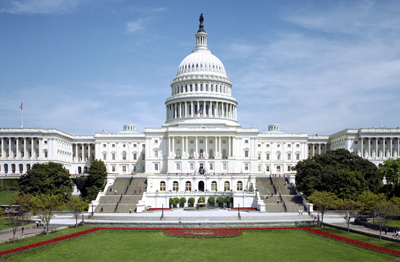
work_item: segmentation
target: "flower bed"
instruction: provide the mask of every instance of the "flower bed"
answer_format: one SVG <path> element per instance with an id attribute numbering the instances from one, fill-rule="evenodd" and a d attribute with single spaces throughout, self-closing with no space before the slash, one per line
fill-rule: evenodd
<path id="1" fill-rule="evenodd" d="M 400 251 L 390 249 L 359 241 L 339 236 L 320 230 L 307 227 L 288 227 L 266 228 L 195 228 L 191 229 L 177 228 L 116 228 L 98 227 L 67 235 L 21 247 L 0 252 L 0 257 L 2 256 L 20 252 L 58 242 L 102 230 L 117 231 L 164 231 L 165 235 L 169 236 L 189 238 L 223 238 L 241 236 L 244 231 L 259 231 L 282 230 L 301 230 L 339 241 L 358 246 L 364 248 L 381 252 L 398 256 L 400 256 Z"/>
<path id="2" fill-rule="evenodd" d="M 177 237 L 188 238 L 227 238 L 241 236 L 244 232 L 240 229 L 231 229 L 227 228 L 215 229 L 189 229 L 179 228 L 175 228 L 173 229 L 167 229 L 163 232 L 167 236 Z"/>
<path id="3" fill-rule="evenodd" d="M 252 207 L 239 207 L 241 208 L 236 207 L 232 207 L 231 209 L 235 209 L 236 210 L 238 209 L 243 210 L 241 209 L 245 210 L 248 210 L 257 211 L 257 209 Z"/>

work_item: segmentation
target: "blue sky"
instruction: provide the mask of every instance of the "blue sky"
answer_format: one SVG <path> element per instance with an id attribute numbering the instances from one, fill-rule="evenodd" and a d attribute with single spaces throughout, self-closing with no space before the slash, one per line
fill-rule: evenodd
<path id="1" fill-rule="evenodd" d="M 180 63 L 194 48 L 199 16 L 203 12 L 209 48 L 224 64 L 233 87 L 233 95 L 238 101 L 238 121 L 244 127 L 258 127 L 261 132 L 270 124 L 279 123 L 284 131 L 296 133 L 331 134 L 346 128 L 379 127 L 383 116 L 383 124 L 388 127 L 399 127 L 400 105 L 400 1 L 127 1 L 121 0 L 1 0 L 0 5 L 0 113 L 0 127 L 21 127 L 20 103 L 24 102 L 24 127 L 55 128 L 73 134 L 90 135 L 102 131 L 119 132 L 124 124 L 133 123 L 140 132 L 146 127 L 160 127 L 165 121 L 165 99 L 171 95 L 170 86 Z"/>

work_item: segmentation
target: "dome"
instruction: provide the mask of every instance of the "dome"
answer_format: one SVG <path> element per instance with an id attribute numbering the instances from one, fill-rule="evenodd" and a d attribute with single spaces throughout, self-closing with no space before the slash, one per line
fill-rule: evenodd
<path id="1" fill-rule="evenodd" d="M 208 50 L 194 50 L 194 52 L 186 57 L 180 64 L 178 69 L 177 76 L 180 76 L 184 74 L 191 73 L 196 73 L 205 72 L 224 75 L 222 76 L 227 77 L 226 72 L 224 66 L 221 61 Z"/>

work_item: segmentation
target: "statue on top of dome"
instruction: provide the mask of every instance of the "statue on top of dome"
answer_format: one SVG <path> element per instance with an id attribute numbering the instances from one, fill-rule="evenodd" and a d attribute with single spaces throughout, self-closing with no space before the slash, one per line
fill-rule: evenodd
<path id="1" fill-rule="evenodd" d="M 204 19 L 202 12 L 199 19 L 200 23 L 198 32 L 205 32 L 204 29 L 203 23 Z"/>

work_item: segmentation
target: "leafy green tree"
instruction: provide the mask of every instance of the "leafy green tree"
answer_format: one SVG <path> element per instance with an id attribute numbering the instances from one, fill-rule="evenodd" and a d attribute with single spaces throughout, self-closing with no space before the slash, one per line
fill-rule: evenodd
<path id="1" fill-rule="evenodd" d="M 223 202 L 227 204 L 229 207 L 229 203 L 231 203 L 231 198 L 229 196 L 225 196 L 227 197 L 224 197 Z"/>
<path id="2" fill-rule="evenodd" d="M 67 194 L 72 193 L 73 187 L 68 170 L 59 163 L 50 162 L 48 163 L 40 164 L 38 163 L 33 165 L 32 169 L 25 174 L 20 177 L 19 184 L 21 193 L 26 194 L 30 194 L 35 195 L 42 194 L 61 195 L 65 198 Z"/>
<path id="3" fill-rule="evenodd" d="M 336 208 L 337 206 L 337 200 L 338 200 L 337 196 L 333 193 L 324 191 L 320 192 L 318 191 L 314 191 L 310 197 L 308 199 L 311 201 L 321 214 L 322 221 L 321 226 L 322 229 L 323 225 L 323 217 L 327 210 Z"/>
<path id="4" fill-rule="evenodd" d="M 191 204 L 192 207 L 195 202 L 195 198 L 192 197 L 188 199 L 188 203 Z"/>
<path id="5" fill-rule="evenodd" d="M 385 200 L 387 200 L 387 196 L 382 193 L 375 194 L 369 191 L 365 191 L 358 198 L 363 204 L 362 208 L 367 212 L 374 212 L 376 204 Z"/>
<path id="6" fill-rule="evenodd" d="M 375 211 L 379 216 L 378 222 L 380 230 L 380 240 L 381 242 L 382 229 L 387 223 L 391 218 L 391 217 L 399 214 L 399 210 L 397 206 L 393 201 L 389 201 L 385 199 L 383 200 L 378 201 L 380 202 L 375 203 L 374 208 Z M 399 201 L 394 201 L 397 202 Z"/>
<path id="7" fill-rule="evenodd" d="M 200 196 L 197 202 L 198 203 L 202 203 L 200 202 L 205 203 L 205 199 L 204 196 L 201 196 L 201 198 Z"/>
<path id="8" fill-rule="evenodd" d="M 338 199 L 337 203 L 337 207 L 344 216 L 345 221 L 346 220 L 348 232 L 349 234 L 349 226 L 351 218 L 352 218 L 360 211 L 363 204 L 362 202 L 349 199 L 343 199 L 345 200 L 339 199 Z"/>
<path id="9" fill-rule="evenodd" d="M 175 199 L 174 198 L 170 198 L 169 201 L 170 207 L 173 207 L 175 204 Z"/>
<path id="10" fill-rule="evenodd" d="M 400 197 L 400 158 L 394 159 L 391 158 L 384 161 L 383 165 L 378 168 L 378 171 L 381 176 L 386 178 L 387 184 L 383 186 L 382 190 L 380 191 L 386 193 L 389 197 L 393 196 Z"/>
<path id="11" fill-rule="evenodd" d="M 177 197 L 175 197 L 174 200 L 174 201 L 177 208 L 180 202 L 180 199 Z"/>
<path id="12" fill-rule="evenodd" d="M 47 234 L 49 233 L 49 227 L 51 220 L 54 216 L 56 212 L 61 210 L 65 207 L 64 200 L 63 196 L 59 194 L 60 195 L 41 194 L 32 197 L 31 200 L 32 208 L 35 213 L 39 213 L 41 218 L 45 221 L 46 225 L 45 229 Z"/>
<path id="13" fill-rule="evenodd" d="M 22 221 L 22 226 L 24 226 L 25 219 L 31 208 L 31 200 L 32 196 L 29 194 L 15 194 L 11 200 L 12 205 L 17 205 L 19 206 L 18 211 L 19 211 L 19 215 Z"/>
<path id="14" fill-rule="evenodd" d="M 215 200 L 216 199 L 212 196 L 210 197 L 209 197 L 207 201 L 210 205 L 214 206 Z"/>
<path id="15" fill-rule="evenodd" d="M 224 199 L 220 196 L 218 197 L 217 197 L 216 201 L 219 205 L 221 207 L 224 201 Z"/>
<path id="16" fill-rule="evenodd" d="M 67 204 L 67 207 L 71 209 L 73 212 L 74 216 L 76 220 L 76 228 L 78 225 L 78 219 L 80 214 L 84 211 L 88 210 L 89 206 L 89 203 L 86 201 L 80 196 L 72 196 Z"/>
<path id="17" fill-rule="evenodd" d="M 185 197 L 181 197 L 180 200 L 180 204 L 184 205 L 187 201 Z"/>
<path id="18" fill-rule="evenodd" d="M 379 174 L 376 166 L 371 162 L 351 153 L 348 150 L 342 149 L 328 151 L 325 155 L 317 155 L 310 159 L 299 161 L 293 169 L 297 171 L 296 180 L 296 188 L 306 196 L 310 196 L 315 191 L 325 191 L 334 193 L 338 198 L 345 199 L 356 199 L 362 192 L 367 191 L 376 192 L 382 184 L 382 180 L 383 176 Z"/>
<path id="19" fill-rule="evenodd" d="M 100 190 L 104 190 L 105 184 L 106 184 L 107 174 L 107 170 L 105 165 L 103 161 L 101 160 L 95 159 L 91 164 L 88 171 L 88 177 L 85 184 L 85 188 L 86 198 L 90 200 L 95 200 Z"/>

